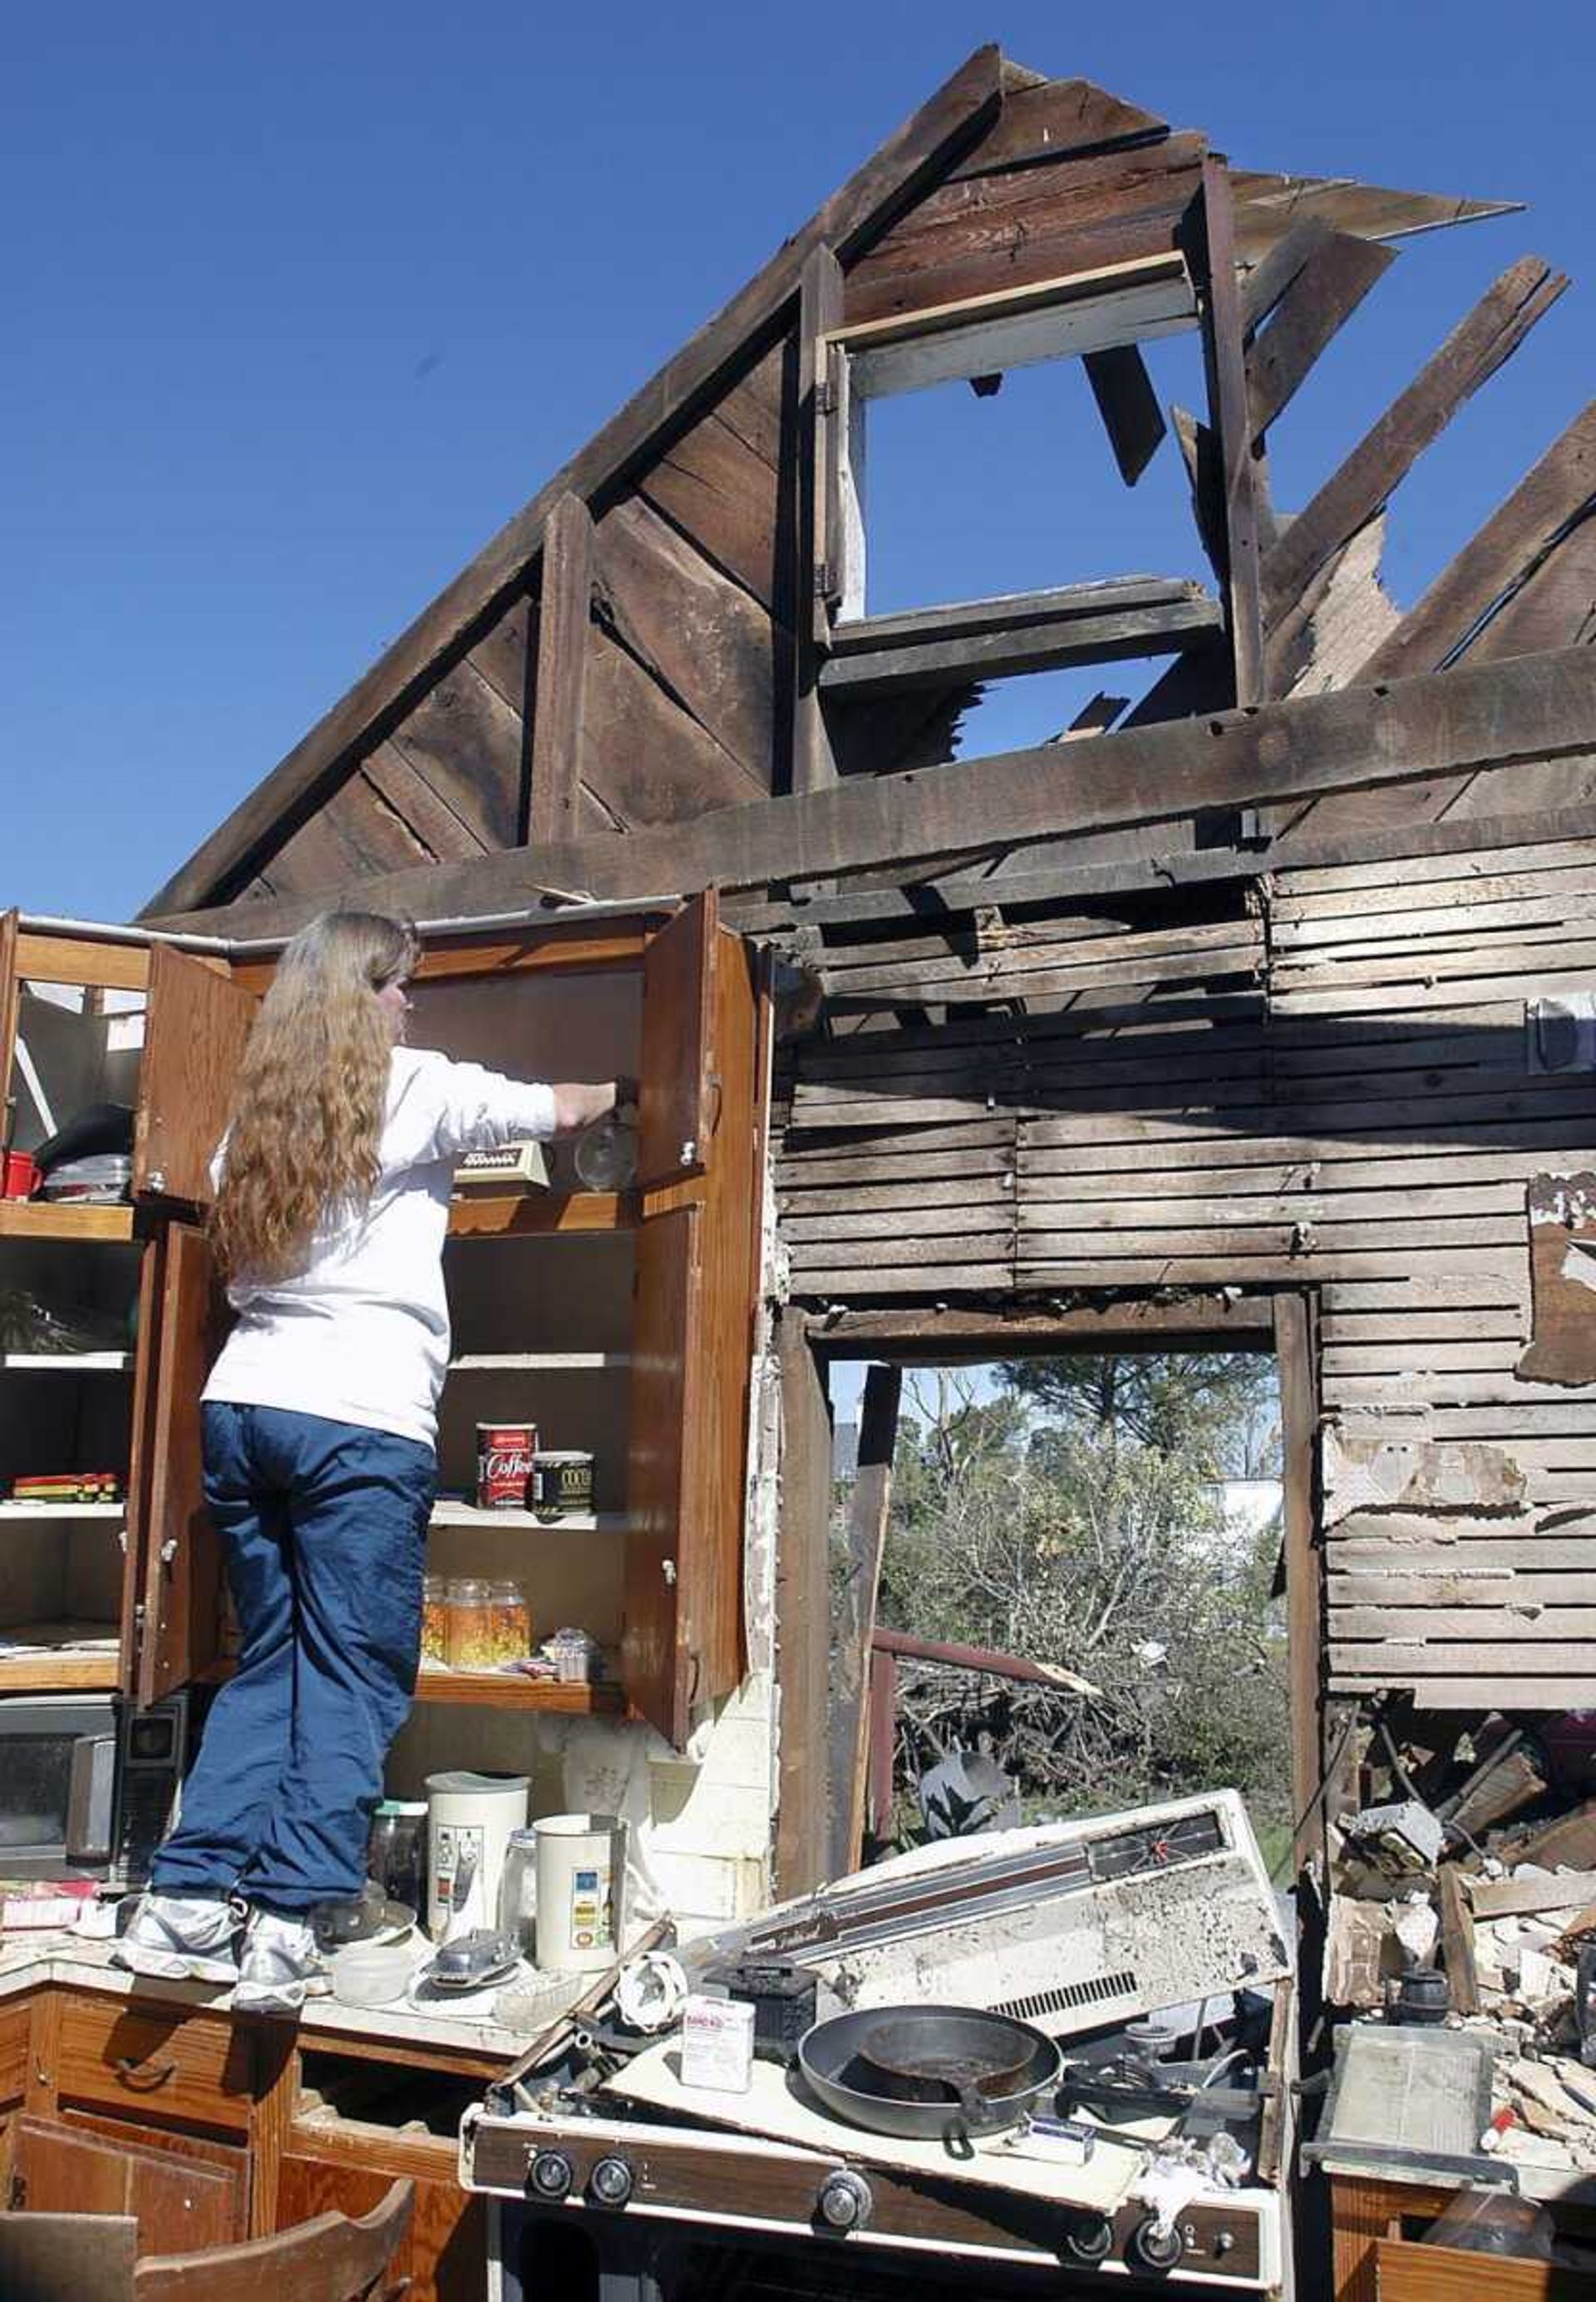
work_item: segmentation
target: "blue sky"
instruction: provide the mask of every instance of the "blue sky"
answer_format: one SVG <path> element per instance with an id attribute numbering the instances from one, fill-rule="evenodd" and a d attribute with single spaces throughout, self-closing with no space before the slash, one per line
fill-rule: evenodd
<path id="1" fill-rule="evenodd" d="M 1592 13 L 1571 5 L 1341 8 L 1249 17 L 1189 6 L 1079 12 L 1037 4 L 856 5 L 835 19 L 747 7 L 424 8 L 409 0 L 242 11 L 178 1 L 138 11 L 92 1 L 71 10 L 11 9 L 0 35 L 0 191 L 8 222 L 6 345 L 0 356 L 0 639 L 5 683 L 2 901 L 82 915 L 126 916 L 305 731 L 478 546 L 980 40 L 1050 73 L 1087 75 L 1210 136 L 1238 162 L 1528 200 L 1531 214 L 1411 242 L 1276 434 L 1276 495 L 1299 502 L 1503 265 L 1531 248 L 1575 271 L 1586 256 Z M 1177 493 L 1168 447 L 1133 498 L 1063 452 L 1079 410 L 1019 378 L 998 400 L 895 408 L 871 465 L 881 525 L 872 606 L 1139 567 L 1199 574 L 1194 549 L 1159 525 Z M 1387 569 L 1409 600 L 1591 393 L 1596 290 L 1577 287 L 1471 407 L 1399 495 Z M 988 717 L 979 749 L 1026 736 L 1047 702 L 1013 689 Z"/>

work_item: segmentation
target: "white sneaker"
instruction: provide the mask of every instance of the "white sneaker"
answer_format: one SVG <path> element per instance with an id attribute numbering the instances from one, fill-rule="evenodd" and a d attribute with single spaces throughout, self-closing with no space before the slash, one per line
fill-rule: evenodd
<path id="1" fill-rule="evenodd" d="M 235 2012 L 298 2013 L 307 1997 L 330 1994 L 332 1981 L 308 1920 L 251 1908 L 238 1962 L 238 1984 L 233 2001 Z"/>
<path id="2" fill-rule="evenodd" d="M 111 1953 L 112 1963 L 138 1974 L 162 1979 L 197 1979 L 228 1984 L 236 1981 L 239 1973 L 238 1940 L 242 1920 L 238 1907 L 226 1898 L 144 1893 L 126 1932 L 117 1939 Z"/>

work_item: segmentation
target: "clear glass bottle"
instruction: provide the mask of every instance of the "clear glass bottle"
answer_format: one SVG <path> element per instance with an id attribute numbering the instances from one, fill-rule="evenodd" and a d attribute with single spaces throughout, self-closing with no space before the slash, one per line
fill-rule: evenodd
<path id="1" fill-rule="evenodd" d="M 585 1189 L 596 1192 L 612 1192 L 627 1189 L 636 1178 L 638 1160 L 638 1140 L 634 1111 L 630 1120 L 613 1110 L 589 1126 L 577 1138 L 573 1154 L 576 1176 Z"/>
<path id="2" fill-rule="evenodd" d="M 535 1856 L 536 1833 L 529 1827 L 515 1830 L 509 1839 L 501 1879 L 498 1923 L 500 1929 L 513 1934 L 522 1955 L 531 1962 L 534 1957 L 536 1890 Z"/>
<path id="3" fill-rule="evenodd" d="M 425 1802 L 383 1800 L 377 1805 L 368 1844 L 367 1872 L 389 1899 L 418 1912 L 424 1909 L 424 1857 L 428 1810 Z"/>
<path id="4" fill-rule="evenodd" d="M 475 1578 L 451 1579 L 446 1585 L 446 1606 L 448 1620 L 447 1659 L 451 1668 L 472 1671 L 488 1669 L 494 1667 L 492 1611 L 490 1583 Z"/>

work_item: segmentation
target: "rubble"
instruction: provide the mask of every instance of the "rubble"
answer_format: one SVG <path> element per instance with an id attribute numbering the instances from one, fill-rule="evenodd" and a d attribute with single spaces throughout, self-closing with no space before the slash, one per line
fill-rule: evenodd
<path id="1" fill-rule="evenodd" d="M 1330 1878 L 1322 1980 L 1326 2006 L 1361 2023 L 1422 2021 L 1427 1992 L 1410 1987 L 1436 1964 L 1445 1975 L 1448 2028 L 1477 2035 L 1494 2046 L 1491 2120 L 1479 2146 L 1546 2181 L 1596 2172 L 1596 1800 L 1586 1796 L 1591 1764 L 1583 1718 L 1557 1720 L 1545 1736 L 1500 1718 L 1441 1720 L 1393 1704 L 1361 1722 L 1349 1802 L 1329 1830 Z M 1573 1745 L 1575 1763 L 1556 1755 L 1559 1743 Z"/>

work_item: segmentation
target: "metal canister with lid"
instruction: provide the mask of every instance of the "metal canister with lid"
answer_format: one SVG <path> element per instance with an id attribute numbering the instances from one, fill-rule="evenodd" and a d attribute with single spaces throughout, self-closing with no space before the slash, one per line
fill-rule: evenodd
<path id="1" fill-rule="evenodd" d="M 592 1515 L 593 1508 L 594 1457 L 591 1450 L 540 1450 L 533 1456 L 529 1493 L 530 1507 L 540 1519 L 551 1520 Z"/>

